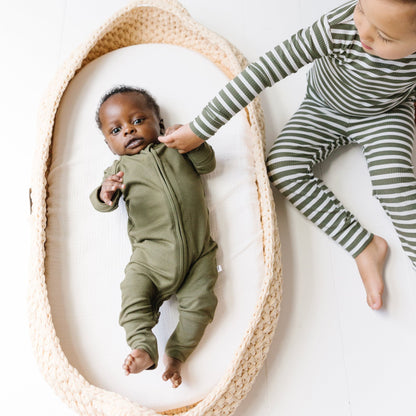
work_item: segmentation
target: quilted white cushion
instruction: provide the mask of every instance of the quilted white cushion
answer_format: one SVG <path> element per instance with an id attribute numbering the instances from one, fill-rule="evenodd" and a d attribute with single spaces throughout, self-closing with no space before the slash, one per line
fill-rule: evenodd
<path id="1" fill-rule="evenodd" d="M 160 410 L 182 406 L 201 400 L 225 373 L 243 338 L 255 307 L 264 273 L 261 229 L 248 123 L 244 111 L 237 115 L 209 141 L 216 151 L 217 167 L 215 172 L 204 177 L 207 201 L 210 213 L 212 234 L 219 246 L 217 262 L 223 267 L 216 288 L 219 303 L 213 323 L 208 327 L 201 343 L 186 363 L 183 370 L 183 385 L 176 390 L 162 380 L 163 361 L 156 370 L 126 377 L 121 368 L 129 349 L 125 341 L 124 330 L 117 325 L 120 306 L 120 282 L 131 252 L 126 230 L 127 217 L 123 205 L 112 214 L 103 214 L 94 210 L 89 201 L 89 194 L 101 181 L 104 168 L 114 159 L 94 121 L 95 113 L 100 96 L 116 84 L 127 84 L 147 89 L 158 101 L 166 125 L 189 122 L 228 80 L 218 68 L 201 55 L 174 45 L 145 44 L 117 50 L 94 61 L 82 69 L 71 82 L 60 105 L 55 126 L 52 161 L 48 180 L 49 184 L 46 269 L 49 298 L 54 324 L 64 352 L 70 362 L 92 384 L 121 394 L 145 406 Z M 161 356 L 168 337 L 176 325 L 177 314 L 175 300 L 171 299 L 162 306 L 160 322 L 155 329 Z"/>

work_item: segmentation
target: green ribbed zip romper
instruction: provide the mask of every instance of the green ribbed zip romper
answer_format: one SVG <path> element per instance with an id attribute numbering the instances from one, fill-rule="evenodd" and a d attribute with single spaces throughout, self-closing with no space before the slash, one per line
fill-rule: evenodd
<path id="1" fill-rule="evenodd" d="M 132 256 L 125 270 L 125 277 L 121 284 L 122 303 L 119 321 L 126 331 L 127 342 L 132 349 L 142 349 L 149 353 L 156 366 L 158 362 L 157 342 L 152 330 L 158 321 L 160 304 L 176 293 L 179 311 L 179 323 L 166 344 L 166 354 L 183 362 L 198 344 L 208 323 L 212 321 L 217 302 L 213 289 L 217 278 L 216 254 L 217 246 L 210 236 L 208 212 L 201 180 L 199 175 L 211 172 L 215 167 L 215 157 L 212 148 L 205 143 L 198 148 L 186 154 L 182 154 L 157 142 L 148 146 L 137 155 L 123 156 L 104 172 L 105 178 L 120 171 L 124 172 L 123 182 L 126 186 L 123 191 L 117 191 L 113 198 L 113 206 L 108 206 L 99 199 L 100 187 L 96 188 L 90 196 L 93 207 L 102 212 L 110 212 L 118 207 L 119 197 L 123 195 L 128 215 L 128 233 L 132 247 Z"/>

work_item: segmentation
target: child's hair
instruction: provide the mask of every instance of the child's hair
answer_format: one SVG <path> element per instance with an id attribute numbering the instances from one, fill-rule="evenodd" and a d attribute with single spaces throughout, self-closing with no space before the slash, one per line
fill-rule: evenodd
<path id="1" fill-rule="evenodd" d="M 160 114 L 160 110 L 159 106 L 155 100 L 150 93 L 145 90 L 140 88 L 123 85 L 119 85 L 114 87 L 103 95 L 99 103 L 96 113 L 95 118 L 98 127 L 100 130 L 102 126 L 99 114 L 101 107 L 105 101 L 109 99 L 112 96 L 119 93 L 136 93 L 143 96 L 146 100 L 146 104 L 153 109 L 157 117 L 161 120 Z"/>

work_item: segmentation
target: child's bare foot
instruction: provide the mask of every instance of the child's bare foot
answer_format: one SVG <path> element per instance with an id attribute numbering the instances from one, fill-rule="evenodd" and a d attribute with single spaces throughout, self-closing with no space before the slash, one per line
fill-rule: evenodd
<path id="1" fill-rule="evenodd" d="M 177 388 L 182 382 L 181 373 L 182 362 L 174 358 L 165 355 L 164 360 L 166 366 L 166 370 L 163 375 L 162 378 L 164 381 L 171 380 L 172 386 L 173 388 Z"/>
<path id="2" fill-rule="evenodd" d="M 382 304 L 382 296 L 384 288 L 383 275 L 384 264 L 388 248 L 387 242 L 382 238 L 378 236 L 374 236 L 373 239 L 367 247 L 355 258 L 367 295 L 367 303 L 372 309 L 377 310 L 381 308 Z"/>
<path id="3" fill-rule="evenodd" d="M 133 373 L 138 373 L 149 368 L 154 365 L 154 363 L 149 354 L 145 351 L 141 349 L 133 349 L 129 355 L 126 358 L 124 362 L 123 367 L 126 375 Z"/>

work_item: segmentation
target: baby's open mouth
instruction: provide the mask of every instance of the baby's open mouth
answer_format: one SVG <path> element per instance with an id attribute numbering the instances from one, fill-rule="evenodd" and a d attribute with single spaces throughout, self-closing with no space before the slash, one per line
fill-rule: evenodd
<path id="1" fill-rule="evenodd" d="M 128 149 L 133 149 L 139 146 L 143 143 L 144 140 L 139 138 L 134 138 L 130 140 L 129 140 L 126 146 L 124 146 Z"/>

